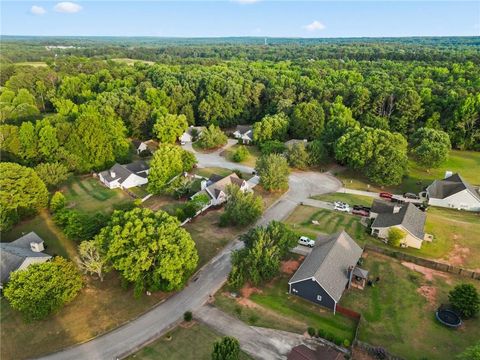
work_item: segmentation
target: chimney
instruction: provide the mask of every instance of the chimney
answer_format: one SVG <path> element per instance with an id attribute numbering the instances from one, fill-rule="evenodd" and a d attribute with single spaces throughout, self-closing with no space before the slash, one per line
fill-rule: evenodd
<path id="1" fill-rule="evenodd" d="M 45 249 L 44 248 L 43 242 L 38 243 L 36 242 L 31 242 L 30 245 L 32 251 L 35 252 L 41 252 Z"/>
<path id="2" fill-rule="evenodd" d="M 453 172 L 451 171 L 446 171 L 445 174 L 444 179 L 445 179 L 453 175 Z"/>
<path id="3" fill-rule="evenodd" d="M 110 174 L 112 178 L 115 178 L 116 174 L 115 171 L 111 170 L 110 169 Z"/>
<path id="4" fill-rule="evenodd" d="M 402 207 L 403 206 L 395 205 L 394 205 L 393 209 L 393 213 L 395 214 L 399 212 Z"/>
<path id="5" fill-rule="evenodd" d="M 202 180 L 201 183 L 201 190 L 204 190 L 207 186 L 207 182 L 206 180 Z"/>

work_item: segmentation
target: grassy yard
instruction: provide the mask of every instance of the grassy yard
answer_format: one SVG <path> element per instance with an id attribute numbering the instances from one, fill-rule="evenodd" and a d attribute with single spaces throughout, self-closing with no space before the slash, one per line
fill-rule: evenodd
<path id="1" fill-rule="evenodd" d="M 195 168 L 193 172 L 197 175 L 207 178 L 209 178 L 213 175 L 218 175 L 224 177 L 230 175 L 233 171 L 229 169 L 223 168 L 213 167 L 209 167 L 211 168 Z M 242 178 L 246 180 L 249 180 L 252 176 L 252 174 L 244 173 L 242 171 Z"/>
<path id="2" fill-rule="evenodd" d="M 48 66 L 47 63 L 40 61 L 34 61 L 32 62 L 22 62 L 14 63 L 14 65 L 21 66 L 25 66 L 42 67 L 46 67 Z"/>
<path id="3" fill-rule="evenodd" d="M 420 166 L 412 159 L 409 160 L 409 167 L 408 174 L 400 185 L 385 187 L 384 188 L 376 186 L 357 172 L 350 170 L 339 172 L 336 176 L 343 181 L 346 187 L 354 189 L 376 191 L 388 190 L 395 193 L 414 192 L 420 192 L 434 180 L 443 178 L 446 171 L 458 172 L 463 176 L 465 180 L 469 182 L 473 185 L 480 185 L 480 178 L 478 175 L 478 170 L 480 167 L 480 152 L 452 150 L 448 160 L 438 168 L 434 169 L 426 169 Z"/>
<path id="4" fill-rule="evenodd" d="M 200 323 L 195 323 L 190 327 L 185 327 L 179 326 L 169 333 L 171 340 L 166 335 L 158 340 L 147 346 L 127 359 L 152 360 L 210 360 L 214 342 L 222 337 L 217 333 L 207 326 Z M 244 360 L 251 359 L 247 354 L 241 352 L 239 360 Z"/>
<path id="5" fill-rule="evenodd" d="M 343 201 L 351 206 L 356 205 L 371 206 L 373 201 L 372 197 L 352 194 L 344 193 L 332 193 L 330 194 L 318 195 L 312 197 L 315 199 L 327 202 Z"/>
<path id="6" fill-rule="evenodd" d="M 92 213 L 98 211 L 106 213 L 110 213 L 114 210 L 116 206 L 120 206 L 133 201 L 133 200 L 130 196 L 120 189 L 109 189 L 102 185 L 99 180 L 91 177 L 84 178 L 74 177 L 61 189 L 65 196 L 69 205 L 81 211 Z"/>
<path id="7" fill-rule="evenodd" d="M 466 347 L 477 343 L 480 332 L 480 318 L 467 320 L 462 328 L 458 330 L 452 330 L 441 325 L 435 319 L 434 311 L 440 304 L 448 302 L 448 293 L 457 283 L 469 281 L 464 278 L 459 278 L 449 274 L 435 272 L 428 277 L 418 272 L 409 269 L 396 260 L 369 252 L 363 267 L 369 270 L 371 278 L 381 277 L 380 282 L 374 287 L 367 287 L 363 290 L 353 289 L 348 290 L 342 298 L 340 305 L 348 307 L 362 314 L 362 319 L 359 330 L 359 339 L 373 345 L 384 347 L 390 352 L 406 359 L 452 359 Z M 474 282 L 474 286 L 480 287 L 479 282 Z"/>
<path id="8" fill-rule="evenodd" d="M 147 191 L 147 187 L 145 184 L 144 186 L 140 186 L 129 188 L 128 190 L 134 194 L 139 198 L 141 199 L 148 195 L 150 193 Z"/>
<path id="9" fill-rule="evenodd" d="M 239 163 L 245 165 L 252 167 L 255 167 L 256 161 L 257 159 L 261 154 L 260 150 L 255 146 L 245 146 L 249 153 L 248 157 L 243 161 Z M 234 145 L 223 152 L 222 155 L 223 156 L 230 161 L 234 162 L 233 157 L 234 152 L 242 145 L 238 145 Z"/>

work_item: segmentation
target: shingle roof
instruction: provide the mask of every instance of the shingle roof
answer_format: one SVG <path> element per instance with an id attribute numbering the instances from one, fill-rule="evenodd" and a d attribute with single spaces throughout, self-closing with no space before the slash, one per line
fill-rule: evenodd
<path id="1" fill-rule="evenodd" d="M 237 125 L 236 130 L 237 131 L 241 134 L 245 134 L 253 129 L 254 128 L 250 125 Z"/>
<path id="2" fill-rule="evenodd" d="M 316 245 L 305 259 L 299 268 L 290 280 L 289 283 L 297 282 L 305 279 L 314 278 L 331 297 L 338 303 L 348 282 L 348 268 L 356 265 L 363 251 L 351 237 L 344 231 L 331 235 L 326 241 Z"/>
<path id="3" fill-rule="evenodd" d="M 371 212 L 379 214 L 382 213 L 393 213 L 394 211 L 395 205 L 396 207 L 395 203 L 389 202 L 382 200 L 378 199 L 374 199 L 371 208 Z"/>
<path id="4" fill-rule="evenodd" d="M 234 173 L 222 178 L 223 179 L 217 181 L 210 185 L 206 188 L 210 194 L 213 194 L 217 199 L 221 192 L 225 192 L 228 185 L 234 184 L 240 186 L 243 184 L 244 180 L 240 179 L 236 173 Z"/>
<path id="5" fill-rule="evenodd" d="M 411 233 L 418 238 L 423 240 L 425 234 L 424 231 L 424 227 L 426 219 L 426 214 L 420 210 L 412 203 L 408 203 L 408 204 L 404 206 L 396 213 L 380 213 L 375 219 L 371 227 L 374 228 L 384 228 L 394 226 L 401 225 Z"/>
<path id="6" fill-rule="evenodd" d="M 466 189 L 469 190 L 476 199 L 480 201 L 480 195 L 476 189 L 468 183 L 457 173 L 456 173 L 446 178 L 441 180 L 435 180 L 428 188 L 428 193 L 430 198 L 443 199 L 462 191 Z"/>
<path id="7" fill-rule="evenodd" d="M 140 160 L 138 160 L 131 163 L 124 165 L 119 164 L 115 164 L 111 169 L 100 172 L 103 178 L 109 182 L 116 180 L 121 183 L 127 179 L 130 175 L 134 174 L 143 177 L 147 177 L 145 171 L 149 169 L 149 165 L 145 162 Z M 112 177 L 112 171 L 113 171 L 116 176 Z"/>

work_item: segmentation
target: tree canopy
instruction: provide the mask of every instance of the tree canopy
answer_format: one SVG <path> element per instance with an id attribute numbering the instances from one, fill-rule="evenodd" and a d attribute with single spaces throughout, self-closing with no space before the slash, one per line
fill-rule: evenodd
<path id="1" fill-rule="evenodd" d="M 420 164 L 429 167 L 438 167 L 447 160 L 451 147 L 450 140 L 448 134 L 440 130 L 429 128 L 420 128 L 412 135 L 412 152 L 417 160 Z"/>
<path id="2" fill-rule="evenodd" d="M 284 141 L 286 138 L 289 127 L 289 120 L 287 116 L 283 113 L 279 113 L 274 115 L 267 115 L 260 121 L 255 123 L 253 127 L 253 138 L 255 142 L 260 143 L 273 140 Z"/>
<path id="3" fill-rule="evenodd" d="M 270 154 L 268 155 L 263 155 L 259 158 L 257 160 L 255 168 L 257 172 L 260 177 L 260 184 L 268 191 L 275 191 L 284 190 L 288 189 L 288 177 L 290 172 L 287 161 L 282 155 L 276 154 Z"/>
<path id="4" fill-rule="evenodd" d="M 188 126 L 187 120 L 186 116 L 182 114 L 178 115 L 170 114 L 169 113 L 165 114 L 157 110 L 154 114 L 156 119 L 153 128 L 154 133 L 158 140 L 162 143 L 175 143 L 180 136 L 184 133 Z"/>
<path id="5" fill-rule="evenodd" d="M 225 207 L 225 211 L 220 218 L 220 224 L 225 225 L 233 225 L 244 226 L 252 223 L 260 217 L 264 209 L 263 201 L 261 197 L 255 195 L 251 192 L 242 192 L 240 188 L 236 185 L 229 185 L 226 191 L 228 199 Z"/>
<path id="6" fill-rule="evenodd" d="M 205 149 L 212 149 L 220 147 L 226 144 L 228 139 L 227 137 L 219 127 L 214 125 L 210 125 L 209 127 L 204 130 L 201 134 L 197 143 L 200 148 Z"/>

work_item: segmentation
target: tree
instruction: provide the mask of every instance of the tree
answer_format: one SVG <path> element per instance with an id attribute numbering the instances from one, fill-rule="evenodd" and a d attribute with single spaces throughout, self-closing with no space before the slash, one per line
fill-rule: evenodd
<path id="1" fill-rule="evenodd" d="M 46 187 L 42 180 L 37 175 L 34 170 L 14 163 L 0 163 L 0 231 L 6 231 L 22 217 L 34 214 L 39 210 L 46 207 L 48 203 L 48 192 Z"/>
<path id="2" fill-rule="evenodd" d="M 266 141 L 273 140 L 284 141 L 287 135 L 289 126 L 289 120 L 287 116 L 283 113 L 279 113 L 274 115 L 266 115 L 260 122 L 256 122 L 253 127 L 253 138 L 256 143 L 262 143 Z"/>
<path id="3" fill-rule="evenodd" d="M 424 166 L 431 167 L 438 167 L 447 160 L 451 147 L 450 139 L 447 133 L 440 130 L 436 130 L 431 128 L 420 128 L 413 134 L 411 144 L 412 142 L 412 152 L 419 163 Z"/>
<path id="4" fill-rule="evenodd" d="M 398 228 L 393 227 L 388 230 L 388 244 L 392 246 L 399 247 L 401 243 L 401 242 L 405 237 L 406 236 L 405 232 Z"/>
<path id="5" fill-rule="evenodd" d="M 20 154 L 23 159 L 27 161 L 30 161 L 36 158 L 38 155 L 37 147 L 38 143 L 38 139 L 36 135 L 34 125 L 30 122 L 23 122 L 20 127 L 18 133 L 20 144 Z"/>
<path id="6" fill-rule="evenodd" d="M 272 140 L 270 141 L 266 141 L 260 144 L 259 145 L 262 155 L 268 155 L 273 153 L 278 154 L 283 154 L 286 150 L 286 148 L 285 143 L 277 140 Z"/>
<path id="7" fill-rule="evenodd" d="M 334 103 L 330 105 L 329 112 L 329 117 L 322 135 L 322 138 L 326 146 L 329 151 L 333 151 L 334 145 L 338 139 L 342 136 L 350 129 L 358 129 L 360 126 L 358 122 L 353 118 L 351 110 L 343 104 L 343 101 L 341 97 L 337 97 Z"/>
<path id="8" fill-rule="evenodd" d="M 40 320 L 45 318 L 50 314 L 60 309 L 64 304 L 68 303 L 74 299 L 82 287 L 82 280 L 74 264 L 61 257 L 55 257 L 52 261 L 41 263 L 31 264 L 28 268 L 11 273 L 9 281 L 4 290 L 4 295 L 9 302 L 12 308 L 22 312 L 26 320 Z"/>
<path id="9" fill-rule="evenodd" d="M 107 267 L 106 259 L 101 253 L 98 243 L 93 240 L 88 240 L 80 243 L 78 250 L 80 258 L 78 262 L 81 269 L 86 273 L 90 274 L 94 274 L 98 276 L 102 283 L 104 278 L 104 273 Z"/>
<path id="10" fill-rule="evenodd" d="M 462 316 L 466 318 L 470 318 L 476 315 L 480 308 L 480 298 L 477 289 L 471 284 L 462 283 L 462 284 L 456 285 L 454 289 L 449 292 L 449 299 L 450 303 L 455 310 L 459 312 Z"/>
<path id="11" fill-rule="evenodd" d="M 65 197 L 62 192 L 56 191 L 58 192 L 55 192 L 50 201 L 50 211 L 54 213 L 64 208 L 66 204 L 66 200 Z"/>
<path id="12" fill-rule="evenodd" d="M 54 189 L 60 184 L 67 180 L 70 175 L 67 167 L 63 164 L 58 162 L 52 163 L 41 163 L 34 167 L 35 171 L 49 189 Z"/>
<path id="13" fill-rule="evenodd" d="M 148 176 L 148 191 L 155 194 L 160 194 L 164 189 L 165 185 L 176 176 L 185 171 L 190 171 L 196 161 L 196 160 L 194 155 L 178 146 L 170 144 L 162 144 L 156 152 L 154 153 L 153 158 L 150 164 L 150 170 Z"/>
<path id="14" fill-rule="evenodd" d="M 95 239 L 109 264 L 122 275 L 125 280 L 135 284 L 135 295 L 140 295 L 143 290 L 155 291 L 159 290 L 170 291 L 181 288 L 196 268 L 198 261 L 198 256 L 194 241 L 186 230 L 179 226 L 179 220 L 163 211 L 154 212 L 148 209 L 135 208 L 125 212 L 118 211 L 114 212 L 108 225 L 102 229 Z"/>
<path id="15" fill-rule="evenodd" d="M 36 121 L 36 131 L 38 135 L 38 150 L 42 158 L 47 161 L 55 159 L 57 151 L 59 147 L 59 143 L 57 137 L 57 132 L 56 128 L 51 125 L 49 121 L 45 119 L 46 120 Z"/>
<path id="16" fill-rule="evenodd" d="M 226 336 L 219 340 L 214 343 L 213 350 L 211 357 L 212 360 L 238 360 L 240 357 L 240 346 L 238 340 L 235 338 Z"/>
<path id="17" fill-rule="evenodd" d="M 322 106 L 317 101 L 313 100 L 309 102 L 304 102 L 297 105 L 295 107 L 292 114 L 290 124 L 290 131 L 293 138 L 313 140 L 320 138 L 324 127 L 325 115 Z"/>
<path id="18" fill-rule="evenodd" d="M 287 161 L 283 156 L 276 154 L 272 154 L 268 155 L 263 155 L 259 158 L 257 160 L 255 169 L 260 177 L 260 184 L 268 191 L 275 191 L 284 190 L 288 189 L 288 177 L 290 172 Z"/>
<path id="19" fill-rule="evenodd" d="M 214 125 L 210 125 L 209 127 L 204 130 L 201 134 L 197 144 L 200 148 L 205 149 L 212 149 L 220 147 L 226 144 L 228 139 L 226 135 L 222 132 L 220 128 Z"/>
<path id="20" fill-rule="evenodd" d="M 309 155 L 303 142 L 299 142 L 291 145 L 287 146 L 286 156 L 290 166 L 299 169 L 306 169 L 309 164 Z"/>
<path id="21" fill-rule="evenodd" d="M 160 112 L 157 112 L 153 115 L 157 118 L 153 127 L 153 131 L 155 135 L 161 143 L 175 143 L 178 138 L 184 133 L 188 126 L 187 120 L 185 115 L 164 114 Z"/>
<path id="22" fill-rule="evenodd" d="M 232 158 L 233 161 L 237 162 L 241 162 L 245 160 L 249 155 L 249 153 L 246 147 L 242 145 L 240 145 L 234 152 Z"/>
<path id="23" fill-rule="evenodd" d="M 108 216 L 101 212 L 99 212 L 92 214 L 86 214 L 73 209 L 67 209 L 63 208 L 56 211 L 53 218 L 55 223 L 62 228 L 66 236 L 70 239 L 80 241 L 90 239 L 98 233 L 108 222 Z"/>
<path id="24" fill-rule="evenodd" d="M 307 143 L 307 149 L 309 165 L 314 167 L 323 165 L 327 162 L 328 158 L 328 153 L 327 149 L 324 144 L 321 140 L 315 140 Z"/>
<path id="25" fill-rule="evenodd" d="M 264 209 L 263 201 L 260 196 L 256 196 L 250 192 L 242 192 L 239 186 L 233 185 L 229 185 L 226 190 L 228 199 L 225 208 L 225 212 L 220 216 L 220 225 L 231 225 L 244 226 L 252 223 L 260 217 Z"/>
<path id="26" fill-rule="evenodd" d="M 480 342 L 476 344 L 467 348 L 460 354 L 456 356 L 456 360 L 480 360 Z"/>

